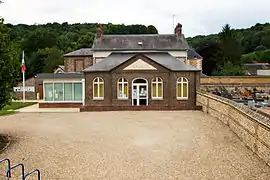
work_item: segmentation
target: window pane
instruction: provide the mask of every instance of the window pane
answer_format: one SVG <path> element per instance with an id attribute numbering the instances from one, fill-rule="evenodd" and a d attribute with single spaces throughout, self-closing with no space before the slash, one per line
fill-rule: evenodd
<path id="1" fill-rule="evenodd" d="M 119 95 L 117 96 L 122 97 L 123 97 L 122 86 L 122 84 L 118 84 L 118 89 Z"/>
<path id="2" fill-rule="evenodd" d="M 51 83 L 45 83 L 44 86 L 45 101 L 53 101 L 53 84 Z"/>
<path id="3" fill-rule="evenodd" d="M 103 84 L 99 84 L 100 87 L 99 92 L 100 97 L 103 98 L 104 96 L 104 92 L 103 94 L 104 90 L 104 85 Z"/>
<path id="4" fill-rule="evenodd" d="M 185 78 L 183 78 L 183 82 L 187 82 L 187 79 Z"/>
<path id="5" fill-rule="evenodd" d="M 63 101 L 63 84 L 61 83 L 55 83 L 54 86 L 54 101 Z"/>
<path id="6" fill-rule="evenodd" d="M 162 97 L 162 84 L 160 82 L 158 85 L 158 97 Z"/>
<path id="7" fill-rule="evenodd" d="M 96 78 L 95 77 L 94 82 L 98 82 L 98 78 Z"/>
<path id="8" fill-rule="evenodd" d="M 98 97 L 98 84 L 94 84 L 94 97 Z"/>
<path id="9" fill-rule="evenodd" d="M 65 83 L 64 86 L 64 101 L 72 101 L 73 100 L 72 97 L 73 92 L 72 91 L 72 83 Z"/>
<path id="10" fill-rule="evenodd" d="M 128 96 L 128 84 L 124 84 L 124 97 L 127 98 Z"/>
<path id="11" fill-rule="evenodd" d="M 181 94 L 181 84 L 177 84 L 177 97 L 182 97 Z"/>
<path id="12" fill-rule="evenodd" d="M 156 83 L 153 83 L 152 86 L 152 94 L 153 92 L 152 96 L 155 97 L 157 96 L 156 91 Z"/>
<path id="13" fill-rule="evenodd" d="M 183 97 L 187 97 L 187 92 L 188 94 L 187 89 L 188 91 L 187 85 L 185 82 L 183 85 Z"/>
<path id="14" fill-rule="evenodd" d="M 82 101 L 82 83 L 74 83 L 74 101 Z"/>

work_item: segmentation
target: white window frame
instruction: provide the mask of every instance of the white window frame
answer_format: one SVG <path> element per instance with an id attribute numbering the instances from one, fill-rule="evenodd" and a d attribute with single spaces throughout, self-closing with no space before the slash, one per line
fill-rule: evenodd
<path id="1" fill-rule="evenodd" d="M 159 77 L 156 77 L 152 79 L 151 89 L 152 91 L 151 90 L 151 95 L 152 99 L 157 100 L 163 100 L 163 79 Z M 158 97 L 158 85 L 161 84 L 161 97 Z M 156 93 L 156 97 L 153 96 L 154 93 L 153 84 L 156 84 L 156 90 L 155 88 Z M 160 80 L 162 81 L 159 81 Z"/>
<path id="2" fill-rule="evenodd" d="M 104 81 L 101 77 L 96 77 L 95 79 L 94 77 L 93 84 L 93 99 L 96 100 L 104 100 L 104 88 L 105 90 Z M 95 97 L 94 94 L 94 89 L 95 91 L 94 87 L 97 83 L 98 89 L 97 88 L 98 92 L 98 97 Z M 100 96 L 100 85 L 103 84 L 103 97 Z M 99 81 L 95 82 L 96 78 L 98 80 Z"/>
<path id="3" fill-rule="evenodd" d="M 84 98 L 84 92 L 83 85 L 83 81 L 67 81 L 63 80 L 55 81 L 45 81 L 47 80 L 43 81 L 43 101 L 47 103 L 82 103 Z M 66 84 L 67 83 L 71 83 L 72 85 L 72 99 L 74 99 L 74 83 L 82 83 L 82 100 L 78 101 L 65 101 L 64 98 L 64 92 L 65 94 L 64 88 L 64 84 Z M 63 101 L 55 101 L 54 98 L 54 88 L 55 84 L 60 84 L 58 83 L 62 84 L 63 92 Z M 45 88 L 45 84 L 52 84 L 53 86 L 53 100 L 51 101 L 45 101 L 46 97 Z"/>
<path id="4" fill-rule="evenodd" d="M 189 93 L 188 88 L 189 90 L 188 86 L 188 79 L 184 77 L 180 77 L 177 79 L 176 88 L 176 94 L 177 100 L 187 100 L 188 98 Z M 186 84 L 187 86 L 187 97 L 185 97 L 183 96 L 184 88 L 184 84 Z M 181 84 L 181 95 L 182 96 L 178 97 L 178 85 Z"/>
<path id="5" fill-rule="evenodd" d="M 130 98 L 128 97 L 129 95 L 128 90 L 129 92 L 128 83 L 127 79 L 126 79 L 123 77 L 121 77 L 117 82 L 117 95 L 118 99 L 122 100 L 126 100 Z M 119 87 L 121 84 L 122 86 L 122 87 L 121 91 L 124 92 L 124 88 L 126 84 L 127 86 L 127 97 L 122 97 L 120 96 Z"/>

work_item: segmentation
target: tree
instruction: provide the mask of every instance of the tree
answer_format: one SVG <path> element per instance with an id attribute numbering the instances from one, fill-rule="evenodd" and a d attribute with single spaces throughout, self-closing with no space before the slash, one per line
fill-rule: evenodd
<path id="1" fill-rule="evenodd" d="M 63 64 L 63 60 L 62 53 L 60 50 L 55 47 L 52 48 L 47 48 L 43 50 L 43 53 L 46 54 L 45 61 L 44 59 L 45 63 L 45 64 L 43 72 L 46 73 L 53 73 L 54 69 L 59 65 Z"/>
<path id="2" fill-rule="evenodd" d="M 152 25 L 150 25 L 146 28 L 148 29 L 147 32 L 149 34 L 158 34 L 158 30 Z"/>
<path id="3" fill-rule="evenodd" d="M 222 30 L 219 34 L 219 39 L 220 53 L 220 57 L 218 57 L 217 70 L 217 75 L 225 75 L 229 76 L 236 75 L 244 75 L 244 69 L 241 68 L 242 63 L 241 60 L 241 47 L 235 36 L 234 32 L 231 28 L 229 24 L 226 24 L 222 29 Z"/>
<path id="4" fill-rule="evenodd" d="M 239 43 L 242 47 L 242 53 L 245 54 L 249 53 L 254 51 L 257 46 L 262 45 L 266 47 L 268 49 L 270 49 L 270 23 L 261 24 L 257 23 L 257 24 L 249 28 L 243 29 L 239 29 L 233 30 L 235 35 L 235 37 Z M 199 43 L 206 40 L 215 40 L 219 39 L 219 34 L 212 34 L 204 36 L 199 35 L 194 37 L 187 38 L 187 39 L 189 43 L 194 49 L 198 48 Z"/>
<path id="5" fill-rule="evenodd" d="M 218 71 L 214 73 L 214 75 L 225 76 L 241 76 L 245 75 L 245 73 L 246 69 L 240 65 L 236 65 L 232 64 L 233 63 L 229 61 L 227 62 L 226 62 L 222 68 Z"/>
<path id="6" fill-rule="evenodd" d="M 14 44 L 10 41 L 9 34 L 9 29 L 4 26 L 4 23 L 2 19 L 0 22 L 0 93 L 0 110 L 7 104 L 9 103 L 12 97 L 11 92 L 12 88 L 16 83 L 18 79 L 19 68 L 17 58 L 17 52 L 13 51 L 13 48 Z"/>
<path id="7" fill-rule="evenodd" d="M 212 40 L 206 40 L 204 41 L 203 41 L 199 44 L 197 49 L 196 50 L 203 58 L 202 65 L 203 73 L 210 76 L 214 74 L 213 73 L 216 69 L 220 55 L 220 47 L 218 43 L 216 41 Z"/>
<path id="8" fill-rule="evenodd" d="M 77 49 L 83 48 L 87 48 L 93 43 L 95 36 L 93 33 L 90 32 L 86 34 L 81 36 L 80 37 L 77 43 Z"/>
<path id="9" fill-rule="evenodd" d="M 260 45 L 256 47 L 254 51 L 260 51 L 268 49 L 265 47 L 266 46 Z"/>
<path id="10" fill-rule="evenodd" d="M 222 58 L 220 62 L 223 63 L 231 62 L 233 64 L 241 64 L 241 60 L 240 62 L 241 56 L 241 47 L 239 43 L 235 37 L 235 35 L 229 24 L 225 24 L 227 25 L 223 26 L 222 30 L 219 34 L 220 47 L 222 52 Z"/>

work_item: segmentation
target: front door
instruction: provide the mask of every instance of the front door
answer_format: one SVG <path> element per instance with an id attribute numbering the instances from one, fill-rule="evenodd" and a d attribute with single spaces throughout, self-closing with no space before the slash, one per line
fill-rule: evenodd
<path id="1" fill-rule="evenodd" d="M 148 87 L 146 82 L 144 79 L 145 83 L 139 83 L 133 82 L 132 89 L 132 105 L 135 106 L 144 106 L 148 105 Z"/>

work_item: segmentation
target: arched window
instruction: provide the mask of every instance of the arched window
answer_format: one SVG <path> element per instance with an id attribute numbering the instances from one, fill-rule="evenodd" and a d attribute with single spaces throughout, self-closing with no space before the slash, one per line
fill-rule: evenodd
<path id="1" fill-rule="evenodd" d="M 93 82 L 93 99 L 104 99 L 104 82 L 102 78 L 98 77 L 94 79 Z"/>
<path id="2" fill-rule="evenodd" d="M 118 95 L 118 99 L 128 99 L 128 81 L 124 78 L 123 77 L 119 79 L 118 82 L 117 89 Z"/>
<path id="3" fill-rule="evenodd" d="M 163 97 L 163 82 L 161 78 L 157 77 L 153 79 L 152 80 L 152 89 L 151 87 L 152 91 L 152 99 L 162 99 Z"/>
<path id="4" fill-rule="evenodd" d="M 187 78 L 183 77 L 181 77 L 177 79 L 177 99 L 188 99 L 188 82 Z"/>

